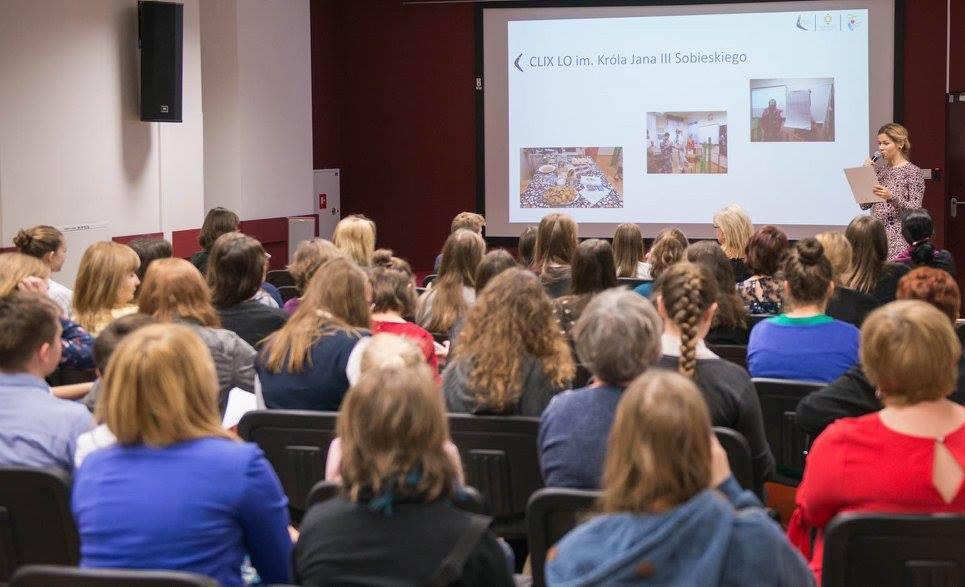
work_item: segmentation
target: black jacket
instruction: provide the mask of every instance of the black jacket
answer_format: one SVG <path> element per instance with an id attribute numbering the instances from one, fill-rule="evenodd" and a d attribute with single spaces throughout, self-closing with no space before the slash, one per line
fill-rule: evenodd
<path id="1" fill-rule="evenodd" d="M 880 305 L 872 296 L 841 286 L 835 288 L 834 294 L 828 302 L 825 313 L 833 318 L 850 323 L 860 328 L 867 315 Z"/>

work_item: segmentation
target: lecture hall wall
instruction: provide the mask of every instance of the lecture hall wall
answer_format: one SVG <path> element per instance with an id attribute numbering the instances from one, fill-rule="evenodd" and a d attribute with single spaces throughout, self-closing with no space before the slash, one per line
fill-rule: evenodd
<path id="1" fill-rule="evenodd" d="M 373 0 L 365 2 L 311 0 L 315 167 L 341 167 L 343 214 L 363 212 L 377 220 L 380 245 L 393 247 L 397 253 L 410 258 L 417 269 L 429 269 L 448 232 L 449 221 L 457 211 L 475 209 L 475 168 L 474 4 L 402 4 L 401 0 Z M 920 167 L 945 167 L 945 110 L 948 0 L 905 0 L 904 83 L 905 103 L 901 117 L 911 130 L 914 145 L 913 158 Z M 928 181 L 925 203 L 935 217 L 941 239 L 945 214 L 943 181 Z M 953 55 L 965 50 L 965 10 L 957 9 L 952 15 Z M 965 61 L 956 58 L 952 63 L 952 89 L 965 90 Z"/>

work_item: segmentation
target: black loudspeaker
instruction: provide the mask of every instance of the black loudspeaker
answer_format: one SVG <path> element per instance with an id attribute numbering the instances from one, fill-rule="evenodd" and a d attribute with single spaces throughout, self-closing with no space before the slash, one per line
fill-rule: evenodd
<path id="1" fill-rule="evenodd" d="M 183 34 L 183 5 L 176 3 L 149 1 L 139 1 L 138 6 L 138 26 L 140 57 L 140 116 L 142 121 L 169 122 L 182 122 Z"/>

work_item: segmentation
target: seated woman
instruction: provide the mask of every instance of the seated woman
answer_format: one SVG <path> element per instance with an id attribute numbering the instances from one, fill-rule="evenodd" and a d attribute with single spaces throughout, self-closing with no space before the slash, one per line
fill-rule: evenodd
<path id="1" fill-rule="evenodd" d="M 198 238 L 198 244 L 203 248 L 191 256 L 190 261 L 202 274 L 206 276 L 211 249 L 218 238 L 224 234 L 238 231 L 240 222 L 238 215 L 233 211 L 220 207 L 216 207 L 209 210 L 205 216 Z"/>
<path id="2" fill-rule="evenodd" d="M 38 259 L 48 268 L 50 273 L 58 272 L 62 270 L 67 254 L 66 242 L 63 233 L 54 227 L 46 225 L 39 225 L 31 228 L 19 230 L 13 239 L 13 243 L 19 252 Z M 70 318 L 69 314 L 72 308 L 72 290 L 49 278 L 47 295 L 61 308 L 63 316 Z"/>
<path id="3" fill-rule="evenodd" d="M 954 277 L 958 276 L 954 259 L 949 251 L 938 248 L 933 242 L 934 234 L 934 224 L 930 214 L 925 208 L 909 211 L 902 220 L 902 235 L 909 246 L 893 259 L 894 262 L 912 267 L 926 266 L 941 269 L 950 273 Z"/>
<path id="4" fill-rule="evenodd" d="M 564 333 L 572 346 L 572 329 L 586 306 L 595 294 L 617 286 L 613 252 L 609 243 L 600 239 L 588 239 L 578 245 L 571 261 L 571 285 L 568 294 L 553 300 L 554 309 Z"/>
<path id="5" fill-rule="evenodd" d="M 459 323 L 476 300 L 474 275 L 485 251 L 485 242 L 479 234 L 466 229 L 459 229 L 448 237 L 443 248 L 442 258 L 439 275 L 428 291 L 420 297 L 416 311 L 416 322 L 429 331 L 435 333 L 447 333 Z"/>
<path id="6" fill-rule="evenodd" d="M 339 221 L 333 234 L 333 243 L 346 256 L 355 262 L 361 267 L 367 267 L 371 265 L 376 241 L 376 227 L 374 222 L 363 215 L 353 214 Z"/>
<path id="7" fill-rule="evenodd" d="M 689 242 L 683 232 L 675 228 L 667 228 L 659 232 L 649 253 L 648 257 L 651 268 L 651 278 L 655 280 L 670 267 L 684 259 Z M 637 286 L 634 291 L 645 297 L 651 297 L 654 290 L 654 281 Z"/>
<path id="8" fill-rule="evenodd" d="M 887 262 L 888 242 L 884 224 L 874 216 L 858 216 L 850 222 L 844 234 L 852 247 L 853 255 L 851 268 L 843 280 L 848 288 L 870 295 L 880 305 L 894 301 L 898 280 L 910 270 L 909 266 Z"/>
<path id="9" fill-rule="evenodd" d="M 267 256 L 262 246 L 257 240 L 236 231 L 220 236 L 212 247 L 208 265 L 207 282 L 211 292 L 212 302 L 218 312 L 223 327 L 236 333 L 252 347 L 258 348 L 264 339 L 284 325 L 288 318 L 288 313 L 279 308 L 273 308 L 259 302 L 256 298 L 267 269 Z"/>
<path id="10" fill-rule="evenodd" d="M 612 243 L 613 253 L 618 277 L 641 279 L 651 279 L 651 265 L 645 261 L 643 236 L 638 225 L 634 223 L 624 223 L 617 226 Z"/>
<path id="11" fill-rule="evenodd" d="M 486 253 L 482 258 L 477 268 L 475 275 L 475 288 L 476 296 L 479 296 L 487 284 L 497 275 L 508 269 L 518 267 L 519 265 L 509 252 L 503 249 L 496 249 Z"/>
<path id="12" fill-rule="evenodd" d="M 662 275 L 657 284 L 657 310 L 663 318 L 662 353 L 658 366 L 676 370 L 695 381 L 707 403 L 713 425 L 731 428 L 742 434 L 749 444 L 754 468 L 755 491 L 761 495 L 764 481 L 773 473 L 774 461 L 765 434 L 760 404 L 754 385 L 744 369 L 728 361 L 721 359 L 707 348 L 704 341 L 717 310 L 717 282 L 705 266 L 682 261 Z"/>
<path id="13" fill-rule="evenodd" d="M 825 313 L 833 318 L 853 324 L 859 328 L 867 315 L 879 306 L 878 302 L 868 294 L 856 291 L 845 286 L 844 279 L 850 270 L 853 257 L 852 245 L 841 232 L 823 232 L 814 237 L 822 245 L 825 255 L 831 264 L 834 287 L 834 292 L 827 305 Z"/>
<path id="14" fill-rule="evenodd" d="M 310 282 L 301 303 L 293 316 L 282 328 L 267 339 L 255 364 L 266 408 L 337 411 L 350 384 L 349 371 L 350 358 L 358 342 L 369 335 L 371 288 L 365 272 L 349 259 L 340 257 L 329 261 L 318 270 Z"/>
<path id="15" fill-rule="evenodd" d="M 624 288 L 614 288 L 596 295 L 584 310 L 574 330 L 576 353 L 593 378 L 585 388 L 561 392 L 554 397 L 541 417 L 538 441 L 540 466 L 546 486 L 596 489 L 600 487 L 607 441 L 615 412 L 628 384 L 657 361 L 660 355 L 661 318 L 648 300 Z"/>
<path id="16" fill-rule="evenodd" d="M 264 583 L 289 582 L 291 541 L 288 531 L 287 501 L 275 473 L 256 445 L 239 442 L 223 429 L 218 415 L 216 374 L 205 344 L 188 327 L 172 324 L 146 326 L 128 335 L 115 351 L 104 379 L 99 415 L 118 440 L 116 445 L 90 453 L 74 476 L 72 507 L 81 543 L 81 567 L 179 570 L 206 575 L 227 586 L 243 586 L 240 569 L 247 555 Z"/>
<path id="17" fill-rule="evenodd" d="M 736 292 L 734 281 L 733 265 L 727 257 L 721 247 L 710 241 L 701 241 L 687 247 L 686 258 L 690 262 L 704 265 L 713 275 L 718 285 L 717 308 L 710 329 L 704 339 L 707 344 L 747 345 L 748 337 L 748 317 L 746 309 Z"/>
<path id="18" fill-rule="evenodd" d="M 824 382 L 832 381 L 857 362 L 860 333 L 854 325 L 836 320 L 823 313 L 834 288 L 831 265 L 823 253 L 823 247 L 815 238 L 799 240 L 792 249 L 784 266 L 786 313 L 759 323 L 751 332 L 747 355 L 748 368 L 752 376 Z"/>
<path id="19" fill-rule="evenodd" d="M 856 418 L 845 418 L 829 426 L 816 440 L 809 451 L 804 476 L 796 494 L 796 508 L 788 528 L 788 537 L 805 555 L 820 582 L 825 528 L 835 515 L 844 511 L 904 513 L 965 512 L 965 487 L 961 483 L 965 470 L 965 408 L 947 399 L 955 386 L 962 349 L 948 318 L 931 305 L 919 300 L 896 301 L 873 312 L 862 325 L 861 357 L 866 373 L 882 399 L 883 410 Z"/>
<path id="20" fill-rule="evenodd" d="M 136 272 L 139 281 L 141 282 L 135 291 L 134 298 L 136 304 L 140 293 L 148 267 L 152 263 L 156 260 L 170 258 L 174 255 L 172 245 L 169 241 L 159 238 L 141 238 L 131 241 L 129 245 L 135 252 L 140 260 L 140 264 Z"/>
<path id="21" fill-rule="evenodd" d="M 134 293 L 140 282 L 136 274 L 140 261 L 136 253 L 128 246 L 114 242 L 97 242 L 88 247 L 81 259 L 76 279 L 73 300 L 74 308 L 72 314 L 77 322 L 89 332 L 95 336 L 114 319 L 137 311 L 137 307 L 132 304 Z"/>
<path id="22" fill-rule="evenodd" d="M 808 395 L 798 403 L 795 422 L 803 431 L 815 437 L 834 421 L 841 418 L 861 416 L 879 410 L 883 407 L 874 387 L 867 377 L 861 364 L 856 364 L 829 385 Z M 900 280 L 897 292 L 897 300 L 921 300 L 933 305 L 945 315 L 953 326 L 958 318 L 961 302 L 960 288 L 950 274 L 939 269 L 921 267 L 911 271 Z M 965 354 L 958 361 L 958 378 L 955 389 L 949 398 L 959 404 L 965 404 Z"/>
<path id="23" fill-rule="evenodd" d="M 541 282 L 551 298 L 558 298 L 570 290 L 570 264 L 577 245 L 578 224 L 569 215 L 558 213 L 543 216 L 538 226 L 532 268 L 540 277 Z"/>
<path id="24" fill-rule="evenodd" d="M 549 555 L 546 570 L 547 584 L 590 585 L 625 584 L 700 585 L 814 585 L 806 564 L 782 536 L 780 526 L 770 519 L 760 501 L 750 492 L 742 490 L 732 476 L 726 454 L 714 436 L 706 404 L 692 382 L 672 372 L 652 370 L 631 383 L 618 407 L 606 454 L 602 494 L 598 506 L 603 514 L 569 532 Z"/>
<path id="25" fill-rule="evenodd" d="M 331 259 L 344 254 L 329 241 L 317 237 L 299 244 L 287 269 L 294 280 L 299 296 L 291 298 L 283 305 L 284 310 L 290 315 L 294 313 L 301 301 L 301 298 L 309 282 L 319 267 Z"/>
<path id="26" fill-rule="evenodd" d="M 303 519 L 294 556 L 296 580 L 301 585 L 364 584 L 419 584 L 514 585 L 506 558 L 489 526 L 491 519 L 457 509 L 451 500 L 457 471 L 445 448 L 449 432 L 440 397 L 427 366 L 413 367 L 384 367 L 366 371 L 347 397 L 338 421 L 338 435 L 341 440 L 341 495 L 311 507 Z"/>
<path id="27" fill-rule="evenodd" d="M 735 283 L 739 283 L 751 276 L 746 261 L 747 245 L 754 234 L 754 228 L 750 218 L 745 210 L 736 203 L 719 210 L 714 214 L 713 221 L 716 232 L 717 241 L 730 262 L 735 279 Z"/>
<path id="28" fill-rule="evenodd" d="M 778 314 L 782 311 L 783 301 L 783 285 L 777 274 L 786 254 L 789 245 L 786 235 L 775 227 L 769 225 L 761 228 L 748 240 L 746 257 L 748 271 L 752 276 L 737 284 L 737 291 L 750 314 Z"/>
<path id="29" fill-rule="evenodd" d="M 456 349 L 443 373 L 443 388 L 448 411 L 481 414 L 514 414 L 539 417 L 555 393 L 568 387 L 575 372 L 570 350 L 556 320 L 552 306 L 537 277 L 525 269 L 509 269 L 492 280 L 470 311 Z"/>
<path id="30" fill-rule="evenodd" d="M 519 237 L 518 244 L 518 256 L 519 264 L 530 269 L 533 265 L 533 261 L 536 239 L 538 230 L 536 226 L 528 225 L 522 231 Z"/>

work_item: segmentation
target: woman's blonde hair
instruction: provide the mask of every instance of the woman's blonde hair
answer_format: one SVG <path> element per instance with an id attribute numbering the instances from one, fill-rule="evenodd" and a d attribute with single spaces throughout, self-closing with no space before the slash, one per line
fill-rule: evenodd
<path id="1" fill-rule="evenodd" d="M 643 514 L 664 512 L 686 502 L 708 487 L 711 481 L 711 421 L 706 401 L 693 382 L 678 374 L 663 370 L 648 370 L 629 385 L 618 405 L 607 448 L 602 484 L 600 507 L 604 513 L 626 512 Z"/>
<path id="2" fill-rule="evenodd" d="M 745 259 L 747 244 L 754 233 L 754 227 L 748 214 L 742 207 L 735 203 L 719 210 L 714 214 L 713 223 L 721 232 L 723 239 L 721 246 L 728 258 L 735 259 Z"/>
<path id="3" fill-rule="evenodd" d="M 834 282 L 839 285 L 843 285 L 843 279 L 850 269 L 852 262 L 853 253 L 851 244 L 841 232 L 833 231 L 827 231 L 816 235 L 816 239 L 822 246 L 824 250 L 824 255 L 827 257 L 831 264 Z"/>
<path id="4" fill-rule="evenodd" d="M 361 336 L 359 331 L 371 327 L 371 315 L 366 296 L 366 283 L 368 279 L 364 271 L 348 258 L 337 257 L 322 265 L 310 282 L 297 309 L 284 326 L 266 339 L 263 354 L 266 367 L 271 372 L 276 373 L 286 370 L 293 373 L 302 372 L 311 367 L 311 349 L 320 338 L 340 332 L 346 332 L 353 336 Z"/>
<path id="5" fill-rule="evenodd" d="M 638 225 L 634 223 L 624 223 L 617 226 L 613 239 L 612 248 L 618 277 L 624 277 L 633 278 L 637 277 L 638 263 L 644 259 L 644 244 L 642 234 Z"/>
<path id="6" fill-rule="evenodd" d="M 485 252 L 485 243 L 480 234 L 464 229 L 459 229 L 448 237 L 443 248 L 439 274 L 430 291 L 420 298 L 416 314 L 418 323 L 431 332 L 447 332 L 458 319 L 465 313 L 467 305 L 463 293 L 463 287 L 475 288 L 475 273 Z"/>
<path id="7" fill-rule="evenodd" d="M 108 241 L 93 243 L 85 251 L 80 262 L 73 295 L 74 317 L 79 324 L 89 330 L 93 330 L 99 322 L 109 318 L 111 310 L 122 306 L 126 301 L 119 300 L 118 296 L 124 280 L 137 271 L 140 265 L 140 261 L 135 251 L 126 245 Z"/>
<path id="8" fill-rule="evenodd" d="M 340 410 L 336 426 L 342 449 L 340 468 L 342 489 L 352 501 L 382 494 L 388 490 L 398 497 L 419 496 L 430 501 L 450 494 L 457 473 L 444 448 L 449 437 L 447 421 L 440 393 L 427 366 L 419 365 L 414 367 L 376 368 L 362 373 L 358 382 L 347 394 Z"/>
<path id="9" fill-rule="evenodd" d="M 527 355 L 538 360 L 547 379 L 553 387 L 561 387 L 572 380 L 575 370 L 569 345 L 562 332 L 553 307 L 538 278 L 530 271 L 518 267 L 501 272 L 487 286 L 470 310 L 455 353 L 455 359 L 469 361 L 468 385 L 476 395 L 477 404 L 488 412 L 503 413 L 511 411 L 518 405 L 523 389 L 523 365 Z"/>
<path id="10" fill-rule="evenodd" d="M 47 225 L 39 225 L 26 229 L 19 230 L 13 239 L 13 244 L 22 253 L 43 260 L 48 254 L 55 253 L 64 243 L 64 236 L 62 232 L 54 227 Z"/>
<path id="11" fill-rule="evenodd" d="M 360 363 L 360 372 L 364 373 L 375 368 L 392 368 L 413 367 L 426 364 L 425 357 L 420 348 L 411 340 L 405 337 L 388 333 L 379 333 L 370 338 L 363 351 Z"/>
<path id="12" fill-rule="evenodd" d="M 210 291 L 199 270 L 188 261 L 178 258 L 166 258 L 153 261 L 148 267 L 138 300 L 139 312 L 153 316 L 163 322 L 170 322 L 178 318 L 192 321 L 203 326 L 216 328 L 220 327 L 220 319 L 212 304 Z"/>
<path id="13" fill-rule="evenodd" d="M 343 252 L 330 241 L 317 237 L 310 240 L 304 241 L 299 244 L 287 269 L 291 275 L 299 292 L 303 292 L 319 267 L 331 259 L 339 256 L 343 256 Z"/>
<path id="14" fill-rule="evenodd" d="M 372 262 L 372 256 L 375 249 L 376 235 L 376 227 L 374 222 L 363 215 L 350 215 L 337 223 L 333 237 L 333 243 L 348 257 L 354 261 L 360 266 L 365 267 L 370 266 Z"/>
<path id="15" fill-rule="evenodd" d="M 911 145 L 907 128 L 900 124 L 892 122 L 886 124 L 879 128 L 878 134 L 885 134 L 898 146 L 901 153 L 906 158 L 910 155 Z"/>
<path id="16" fill-rule="evenodd" d="M 195 333 L 185 326 L 173 324 L 157 324 L 140 328 L 126 336 L 111 356 L 102 380 L 102 390 L 97 409 L 97 419 L 107 425 L 121 445 L 142 444 L 159 447 L 204 437 L 231 438 L 221 425 L 217 403 L 218 387 L 216 373 L 208 348 Z"/>
<path id="17" fill-rule="evenodd" d="M 718 284 L 712 273 L 705 265 L 684 261 L 674 265 L 661 275 L 654 288 L 658 292 L 668 319 L 681 331 L 680 354 L 677 368 L 681 374 L 689 378 L 693 378 L 696 366 L 696 349 L 698 341 L 698 328 L 702 315 L 716 302 L 718 295 Z"/>
<path id="18" fill-rule="evenodd" d="M 18 290 L 18 286 L 22 280 L 28 277 L 48 278 L 50 273 L 49 267 L 36 257 L 20 253 L 1 253 L 0 258 L 0 298 L 5 297 Z"/>
<path id="19" fill-rule="evenodd" d="M 532 269 L 542 275 L 551 264 L 569 265 L 578 243 L 578 225 L 570 215 L 555 213 L 543 217 L 538 225 Z"/>

